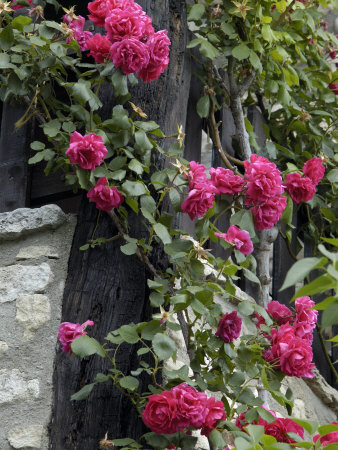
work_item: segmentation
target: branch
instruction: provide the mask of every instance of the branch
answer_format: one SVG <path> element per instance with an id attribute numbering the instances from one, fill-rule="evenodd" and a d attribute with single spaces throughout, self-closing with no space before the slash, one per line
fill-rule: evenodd
<path id="1" fill-rule="evenodd" d="M 277 22 L 271 26 L 271 29 L 274 30 L 283 22 L 285 18 L 288 14 L 292 8 L 292 7 L 296 2 L 298 0 L 292 0 L 292 1 L 288 6 L 284 12 L 284 13 L 281 14 Z"/>
<path id="2" fill-rule="evenodd" d="M 231 161 L 240 166 L 244 166 L 243 161 L 233 157 L 226 152 L 224 150 L 222 146 L 218 130 L 218 127 L 215 119 L 214 106 L 213 100 L 210 95 L 210 113 L 209 115 L 211 127 L 213 141 L 221 157 L 227 168 L 233 171 L 238 174 L 237 168 L 233 166 L 230 162 Z"/>
<path id="3" fill-rule="evenodd" d="M 253 82 L 256 76 L 256 72 L 254 69 L 249 76 L 244 80 L 243 84 L 239 87 L 238 91 L 238 95 L 241 96 L 245 95 L 244 94 L 249 88 Z"/>
<path id="4" fill-rule="evenodd" d="M 337 383 L 338 381 L 338 374 L 333 364 L 329 354 L 328 353 L 321 330 L 318 324 L 316 324 L 316 328 L 321 344 L 324 354 L 332 372 L 336 380 Z"/>

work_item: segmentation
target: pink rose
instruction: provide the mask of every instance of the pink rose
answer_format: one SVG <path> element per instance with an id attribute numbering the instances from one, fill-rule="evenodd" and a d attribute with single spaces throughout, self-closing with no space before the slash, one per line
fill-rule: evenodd
<path id="1" fill-rule="evenodd" d="M 300 297 L 295 300 L 296 319 L 297 322 L 305 322 L 309 324 L 314 328 L 316 324 L 318 316 L 318 311 L 310 309 L 315 306 L 315 302 L 314 302 L 307 296 L 303 297 Z"/>
<path id="2" fill-rule="evenodd" d="M 312 362 L 313 355 L 311 347 L 307 341 L 296 337 L 290 341 L 288 345 L 286 350 L 281 354 L 280 361 L 281 370 L 288 376 L 295 376 L 299 378 L 303 377 L 308 378 L 313 378 L 313 373 L 312 371 L 315 366 Z"/>
<path id="3" fill-rule="evenodd" d="M 209 181 L 205 172 L 206 168 L 204 165 L 194 161 L 189 161 L 190 170 L 188 174 L 189 187 L 189 191 L 190 190 L 194 189 L 195 185 L 200 184 L 208 183 Z M 186 175 L 185 178 L 187 178 Z"/>
<path id="4" fill-rule="evenodd" d="M 88 320 L 81 325 L 77 323 L 64 322 L 60 324 L 58 335 L 58 339 L 59 339 L 62 345 L 62 351 L 65 353 L 69 352 L 70 355 L 72 355 L 71 347 L 71 343 L 77 338 L 81 336 L 86 335 L 85 328 L 88 326 L 93 326 L 95 322 Z"/>
<path id="5" fill-rule="evenodd" d="M 90 50 L 89 55 L 93 57 L 97 63 L 102 63 L 106 61 L 110 57 L 110 53 L 111 43 L 106 37 L 99 34 L 96 34 L 86 41 L 86 49 Z"/>
<path id="6" fill-rule="evenodd" d="M 164 72 L 169 63 L 169 47 L 171 43 L 167 35 L 167 30 L 162 30 L 158 32 L 151 35 L 147 41 L 147 46 L 148 44 L 150 58 L 149 60 L 149 64 L 140 71 L 139 76 L 142 80 L 150 82 L 158 78 L 160 74 Z"/>
<path id="7" fill-rule="evenodd" d="M 253 244 L 250 237 L 250 234 L 245 230 L 239 229 L 237 226 L 233 225 L 229 227 L 229 228 L 226 234 L 222 233 L 215 233 L 215 235 L 221 238 L 230 243 L 234 244 L 235 248 L 245 255 L 249 254 L 253 252 Z"/>
<path id="8" fill-rule="evenodd" d="M 105 27 L 108 39 L 113 43 L 120 41 L 126 37 L 141 39 L 144 35 L 148 35 L 153 30 L 151 26 L 151 19 L 147 16 L 146 16 L 142 10 L 124 9 L 117 8 L 112 10 L 105 20 Z"/>
<path id="9" fill-rule="evenodd" d="M 318 434 L 314 436 L 313 440 L 315 443 L 319 439 L 322 446 L 325 447 L 330 444 L 337 443 L 338 443 L 338 431 L 332 431 L 334 432 L 327 433 L 327 434 L 320 437 L 320 435 Z M 334 425 L 338 425 L 338 422 L 333 421 L 331 424 Z"/>
<path id="10" fill-rule="evenodd" d="M 314 157 L 309 160 L 304 164 L 303 168 L 303 172 L 306 177 L 310 178 L 310 179 L 314 185 L 316 187 L 323 177 L 325 173 L 325 168 L 322 162 L 322 158 L 316 158 Z"/>
<path id="11" fill-rule="evenodd" d="M 104 176 L 98 180 L 97 184 L 93 188 L 88 191 L 87 196 L 90 200 L 96 203 L 96 208 L 105 211 L 109 211 L 113 208 L 119 208 L 123 202 L 124 198 L 120 192 L 118 191 L 116 187 L 109 187 L 107 180 Z"/>
<path id="12" fill-rule="evenodd" d="M 75 131 L 70 138 L 70 145 L 65 153 L 69 156 L 70 163 L 78 165 L 81 169 L 87 169 L 93 171 L 95 167 L 100 165 L 107 153 L 107 150 L 104 144 L 101 136 L 92 133 L 88 135 L 83 136 L 79 133 Z"/>
<path id="13" fill-rule="evenodd" d="M 91 14 L 88 15 L 88 18 L 97 25 L 103 27 L 105 23 L 105 18 L 110 14 L 113 9 L 118 8 L 123 9 L 130 8 L 137 9 L 142 11 L 142 8 L 131 0 L 95 0 L 95 1 L 88 3 L 88 9 Z"/>
<path id="14" fill-rule="evenodd" d="M 287 418 L 277 418 L 274 422 L 266 424 L 264 428 L 264 433 L 272 436 L 276 438 L 277 442 L 286 443 L 295 443 L 296 441 L 286 435 L 291 432 L 299 435 L 304 440 L 304 429 L 298 424 L 292 420 Z"/>
<path id="15" fill-rule="evenodd" d="M 147 45 L 141 42 L 137 38 L 131 37 L 133 38 L 125 38 L 122 40 L 114 43 L 111 48 L 111 54 L 115 67 L 121 67 L 122 72 L 127 75 L 133 73 L 137 73 L 144 67 L 148 64 L 149 60 L 149 53 Z"/>
<path id="16" fill-rule="evenodd" d="M 71 20 L 68 14 L 66 14 L 63 19 L 64 21 L 73 32 L 73 37 L 78 43 L 80 47 L 81 52 L 82 51 L 86 50 L 86 44 L 88 40 L 92 37 L 92 33 L 89 31 L 85 31 L 83 30 L 85 23 L 85 18 L 81 16 L 77 16 L 76 18 L 72 19 Z M 67 38 L 65 43 L 68 43 L 72 40 L 69 38 Z"/>
<path id="17" fill-rule="evenodd" d="M 269 200 L 273 197 L 278 197 L 283 193 L 284 189 L 282 183 L 282 179 L 280 171 L 277 169 L 276 165 L 264 157 L 254 154 L 250 156 L 250 161 L 244 161 L 245 173 L 245 177 L 247 181 L 247 193 L 246 204 L 249 205 L 253 203 L 256 205 L 262 202 Z"/>
<path id="18" fill-rule="evenodd" d="M 207 399 L 207 395 L 204 393 L 198 392 L 192 387 L 184 383 L 183 383 L 171 389 L 171 391 L 174 395 L 177 401 L 177 411 L 178 427 L 180 431 L 190 426 L 197 428 L 199 428 L 203 425 L 207 411 L 206 409 Z"/>
<path id="19" fill-rule="evenodd" d="M 306 322 L 299 322 L 295 321 L 293 325 L 293 326 L 295 333 L 295 337 L 298 337 L 308 341 L 311 345 L 312 344 L 313 338 L 313 331 L 314 327 L 313 325 Z"/>
<path id="20" fill-rule="evenodd" d="M 207 401 L 206 408 L 206 414 L 204 423 L 201 430 L 201 434 L 208 437 L 210 433 L 216 426 L 219 420 L 225 420 L 226 416 L 224 408 L 224 405 L 222 401 L 216 401 L 214 397 L 210 397 Z"/>
<path id="21" fill-rule="evenodd" d="M 330 83 L 328 86 L 335 95 L 338 95 L 338 83 Z"/>
<path id="22" fill-rule="evenodd" d="M 292 320 L 292 314 L 291 310 L 284 305 L 279 303 L 278 301 L 271 301 L 268 305 L 266 309 L 266 310 L 270 315 L 277 323 L 279 325 L 285 324 Z"/>
<path id="23" fill-rule="evenodd" d="M 189 192 L 187 199 L 181 204 L 182 211 L 188 214 L 191 220 L 194 220 L 197 215 L 200 218 L 204 216 L 209 209 L 212 208 L 215 195 L 215 188 L 211 183 L 198 184 Z"/>
<path id="24" fill-rule="evenodd" d="M 261 230 L 273 228 L 274 224 L 278 222 L 282 216 L 282 214 L 287 205 L 287 201 L 286 197 L 282 196 L 272 199 L 268 200 L 258 205 L 251 208 L 253 215 L 254 220 L 254 224 L 257 230 Z"/>
<path id="25" fill-rule="evenodd" d="M 278 360 L 281 356 L 283 352 L 287 350 L 290 342 L 295 338 L 295 328 L 287 323 L 282 325 L 279 329 L 273 328 L 271 330 L 271 349 L 272 355 L 274 360 Z"/>
<path id="26" fill-rule="evenodd" d="M 236 339 L 240 336 L 242 323 L 242 319 L 237 315 L 237 311 L 232 311 L 231 313 L 227 313 L 220 319 L 218 327 L 215 335 L 221 338 L 224 342 L 229 343 Z"/>
<path id="27" fill-rule="evenodd" d="M 173 392 L 169 391 L 164 391 L 160 394 L 156 394 L 149 396 L 148 401 L 142 415 L 143 422 L 154 432 L 160 434 L 171 434 L 177 432 L 179 429 L 179 421 L 177 416 L 178 408 L 177 400 Z"/>
<path id="28" fill-rule="evenodd" d="M 315 187 L 312 182 L 310 178 L 306 177 L 302 177 L 297 171 L 296 173 L 288 174 L 286 176 L 286 186 L 289 193 L 292 199 L 295 203 L 299 203 L 303 201 L 305 202 L 310 201 L 313 197 L 315 193 Z"/>
<path id="29" fill-rule="evenodd" d="M 215 185 L 217 194 L 228 194 L 230 195 L 241 192 L 246 182 L 242 177 L 234 174 L 232 170 L 222 168 L 221 166 L 217 168 L 211 168 L 209 171 L 211 178 L 212 183 Z"/>

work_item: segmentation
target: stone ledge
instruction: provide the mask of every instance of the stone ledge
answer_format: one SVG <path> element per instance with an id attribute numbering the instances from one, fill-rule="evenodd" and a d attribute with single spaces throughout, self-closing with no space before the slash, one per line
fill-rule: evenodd
<path id="1" fill-rule="evenodd" d="M 1 213 L 0 216 L 0 242 L 5 241 L 18 239 L 19 237 L 34 233 L 38 231 L 52 229 L 56 229 L 67 221 L 67 215 L 56 205 L 50 204 L 52 205 L 46 205 L 36 209 L 24 208 L 17 209 L 11 212 Z"/>

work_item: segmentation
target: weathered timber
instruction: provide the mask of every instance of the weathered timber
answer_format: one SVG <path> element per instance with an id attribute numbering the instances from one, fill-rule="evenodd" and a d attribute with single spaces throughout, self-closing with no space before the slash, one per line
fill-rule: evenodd
<path id="1" fill-rule="evenodd" d="M 146 284 L 149 275 L 136 257 L 123 255 L 119 249 L 122 241 L 115 241 L 107 245 L 84 252 L 78 250 L 91 237 L 97 221 L 97 210 L 84 199 L 80 208 L 78 224 L 75 233 L 69 264 L 69 271 L 64 294 L 62 321 L 79 322 L 89 319 L 95 320 L 95 326 L 88 332 L 102 342 L 102 338 L 110 331 L 132 321 L 136 323 L 149 319 L 151 315 L 148 298 L 149 294 Z M 75 403 L 69 400 L 71 394 L 77 391 L 84 385 L 93 381 L 96 373 L 106 371 L 107 367 L 101 358 L 96 357 L 81 361 L 77 358 L 70 359 L 59 350 L 55 361 L 54 385 L 55 391 L 53 415 L 50 427 L 50 448 L 58 450 L 94 450 L 98 448 L 100 439 L 108 432 L 108 437 L 112 439 L 127 436 L 137 438 L 145 431 L 144 426 L 138 418 L 133 406 L 110 385 L 102 384 L 97 386 L 87 400 Z M 140 3 L 152 18 L 156 29 L 168 29 L 171 42 L 171 62 L 165 74 L 157 81 L 150 84 L 140 82 L 132 91 L 132 101 L 163 127 L 165 133 L 170 134 L 175 132 L 177 124 L 185 124 L 190 80 L 190 62 L 185 53 L 187 37 L 185 2 L 177 0 L 159 2 L 148 0 Z M 136 347 L 125 345 L 118 354 L 118 366 L 126 376 L 137 366 Z M 110 237 L 117 233 L 108 215 L 102 214 L 96 236 Z M 142 237 L 145 231 L 138 217 L 134 215 L 131 221 L 130 236 Z M 105 93 L 105 115 L 112 105 L 111 91 Z M 147 381 L 144 379 L 141 391 L 147 390 Z M 165 161 L 157 161 L 157 166 L 161 165 Z M 153 263 L 159 264 L 158 256 Z"/>

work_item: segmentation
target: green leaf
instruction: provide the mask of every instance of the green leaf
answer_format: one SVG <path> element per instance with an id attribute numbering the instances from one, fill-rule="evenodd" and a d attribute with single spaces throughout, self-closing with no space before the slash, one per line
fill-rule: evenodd
<path id="1" fill-rule="evenodd" d="M 135 181 L 137 182 L 127 180 L 122 184 L 122 188 L 123 190 L 126 194 L 134 197 L 143 195 L 148 193 L 148 191 L 145 185 L 140 181 Z"/>
<path id="2" fill-rule="evenodd" d="M 212 59 L 214 59 L 219 56 L 220 53 L 216 47 L 215 47 L 209 42 L 205 39 L 200 38 L 200 39 L 197 40 L 200 41 L 196 44 L 200 43 L 200 53 L 207 58 Z"/>
<path id="3" fill-rule="evenodd" d="M 290 287 L 295 285 L 299 282 L 303 280 L 316 266 L 320 260 L 320 258 L 314 257 L 310 257 L 308 258 L 304 258 L 298 261 L 292 265 L 287 274 L 283 284 L 279 291 L 282 291 Z"/>
<path id="4" fill-rule="evenodd" d="M 146 134 L 143 130 L 139 130 L 135 132 L 135 141 L 137 145 L 140 149 L 144 151 L 151 150 L 153 147 L 153 145 L 148 138 Z"/>
<path id="5" fill-rule="evenodd" d="M 251 302 L 247 301 L 243 301 L 239 303 L 238 307 L 238 311 L 242 314 L 247 316 L 252 315 L 255 309 L 254 306 Z"/>
<path id="6" fill-rule="evenodd" d="M 325 328 L 333 325 L 337 325 L 338 323 L 338 301 L 336 301 L 336 302 L 332 304 L 323 312 L 321 324 L 322 328 Z"/>
<path id="7" fill-rule="evenodd" d="M 152 121 L 145 121 L 147 122 L 140 121 L 136 121 L 135 120 L 134 125 L 136 128 L 140 128 L 144 131 L 146 132 L 150 132 L 160 128 L 158 124 L 156 122 Z"/>
<path id="8" fill-rule="evenodd" d="M 222 32 L 228 36 L 232 35 L 232 34 L 236 33 L 236 32 L 235 28 L 229 23 L 227 22 L 222 22 L 221 27 Z"/>
<path id="9" fill-rule="evenodd" d="M 126 376 L 124 377 L 119 379 L 119 383 L 122 388 L 132 391 L 136 391 L 138 389 L 139 383 L 138 379 L 134 377 L 130 376 Z"/>
<path id="10" fill-rule="evenodd" d="M 181 211 L 181 204 L 182 202 L 181 197 L 179 193 L 176 188 L 172 187 L 169 192 L 169 197 L 174 211 L 179 212 Z"/>
<path id="11" fill-rule="evenodd" d="M 1 53 L 0 56 L 0 69 L 11 69 L 9 68 L 15 69 L 16 67 L 14 64 L 10 63 L 10 56 L 6 53 Z"/>
<path id="12" fill-rule="evenodd" d="M 327 179 L 332 183 L 338 183 L 338 169 L 333 169 L 329 171 L 327 175 Z"/>
<path id="13" fill-rule="evenodd" d="M 71 348 L 73 352 L 81 358 L 83 358 L 91 355 L 96 354 L 104 358 L 105 354 L 103 348 L 97 340 L 87 335 L 83 335 L 75 339 L 71 344 Z"/>
<path id="14" fill-rule="evenodd" d="M 256 235 L 253 220 L 252 212 L 249 210 L 244 209 L 237 212 L 233 215 L 231 216 L 230 220 L 230 224 L 232 225 L 236 225 L 240 228 L 245 230 L 249 232 L 250 236 L 253 237 Z"/>
<path id="15" fill-rule="evenodd" d="M 210 434 L 209 433 L 208 439 L 210 443 L 214 447 L 221 449 L 225 448 L 226 444 L 223 438 L 221 433 L 216 429 L 213 429 Z"/>
<path id="16" fill-rule="evenodd" d="M 200 20 L 203 15 L 205 11 L 205 6 L 202 4 L 198 3 L 194 5 L 193 5 L 188 15 L 188 21 L 196 21 Z"/>
<path id="17" fill-rule="evenodd" d="M 91 89 L 91 82 L 81 79 L 71 87 L 71 91 L 73 96 L 76 101 L 83 105 L 88 101 L 90 108 L 94 111 L 101 107 L 102 103 L 98 97 L 94 93 Z"/>
<path id="18" fill-rule="evenodd" d="M 37 153 L 32 157 L 30 159 L 29 157 L 28 164 L 35 164 L 42 161 L 44 159 L 44 155 L 43 152 L 39 152 Z"/>
<path id="19" fill-rule="evenodd" d="M 242 43 L 242 44 L 239 45 L 233 48 L 232 52 L 232 56 L 239 60 L 243 60 L 248 58 L 250 55 L 250 48 L 246 45 Z"/>
<path id="20" fill-rule="evenodd" d="M 172 241 L 169 233 L 167 227 L 166 227 L 160 223 L 158 223 L 154 225 L 153 228 L 156 234 L 161 240 L 165 245 L 168 244 L 170 244 Z"/>
<path id="21" fill-rule="evenodd" d="M 128 89 L 127 76 L 122 73 L 120 69 L 116 69 L 111 78 L 112 84 L 114 89 L 114 93 L 116 97 L 120 96 L 124 96 L 128 94 Z"/>
<path id="22" fill-rule="evenodd" d="M 86 399 L 90 394 L 92 392 L 93 388 L 95 385 L 95 383 L 91 383 L 91 384 L 86 385 L 81 389 L 79 391 L 72 395 L 70 399 L 74 401 L 78 401 Z"/>
<path id="23" fill-rule="evenodd" d="M 197 112 L 201 118 L 205 118 L 208 117 L 209 113 L 210 105 L 210 99 L 208 95 L 205 95 L 199 99 L 196 106 L 197 110 Z"/>
<path id="24" fill-rule="evenodd" d="M 8 25 L 4 28 L 3 28 L 0 34 L 0 48 L 5 51 L 11 48 L 14 43 L 14 34 L 11 25 Z M 1 53 L 0 55 L 0 60 L 1 58 Z M 0 68 L 4 68 L 2 67 L 0 66 Z"/>
<path id="25" fill-rule="evenodd" d="M 264 434 L 264 426 L 256 425 L 254 425 L 250 424 L 252 425 L 248 425 L 244 428 L 248 431 L 249 434 L 254 440 L 257 444 L 259 442 Z"/>
<path id="26" fill-rule="evenodd" d="M 124 340 L 125 341 L 130 344 L 134 344 L 138 342 L 139 338 L 138 334 L 136 330 L 136 326 L 128 325 L 123 325 L 117 330 Z"/>
<path id="27" fill-rule="evenodd" d="M 11 23 L 12 28 L 19 30 L 21 32 L 23 32 L 25 26 L 30 24 L 31 22 L 32 24 L 32 19 L 28 17 L 24 16 L 19 16 L 15 18 L 14 18 L 12 22 Z"/>
<path id="28" fill-rule="evenodd" d="M 148 445 L 149 445 L 156 449 L 157 448 L 163 449 L 169 446 L 170 444 L 170 440 L 165 437 L 165 436 L 151 432 L 152 433 L 147 433 L 143 435 Z"/>
<path id="29" fill-rule="evenodd" d="M 173 354 L 175 352 L 176 348 L 174 341 L 168 337 L 168 336 L 161 333 L 157 333 L 154 337 L 152 341 L 153 347 L 156 354 L 161 360 L 164 360 L 170 358 Z"/>
<path id="30" fill-rule="evenodd" d="M 152 292 L 149 297 L 151 305 L 155 307 L 159 307 L 159 306 L 163 305 L 164 301 L 164 296 L 160 293 L 156 292 Z"/>
<path id="31" fill-rule="evenodd" d="M 128 243 L 120 247 L 120 249 L 124 254 L 129 256 L 135 254 L 137 250 L 137 244 L 133 243 Z"/>
<path id="32" fill-rule="evenodd" d="M 308 284 L 299 289 L 293 297 L 293 299 L 296 298 L 304 296 L 308 296 L 320 293 L 330 289 L 335 288 L 336 284 L 336 282 L 330 275 L 326 274 L 317 278 Z"/>
<path id="33" fill-rule="evenodd" d="M 127 162 L 127 158 L 126 157 L 118 156 L 111 161 L 110 160 L 109 166 L 108 164 L 109 169 L 113 170 L 117 170 L 122 168 L 126 163 Z"/>
<path id="34" fill-rule="evenodd" d="M 143 171 L 144 171 L 143 166 L 138 160 L 134 159 L 133 159 L 129 162 L 128 167 L 129 169 L 134 172 L 138 175 L 142 175 Z"/>

